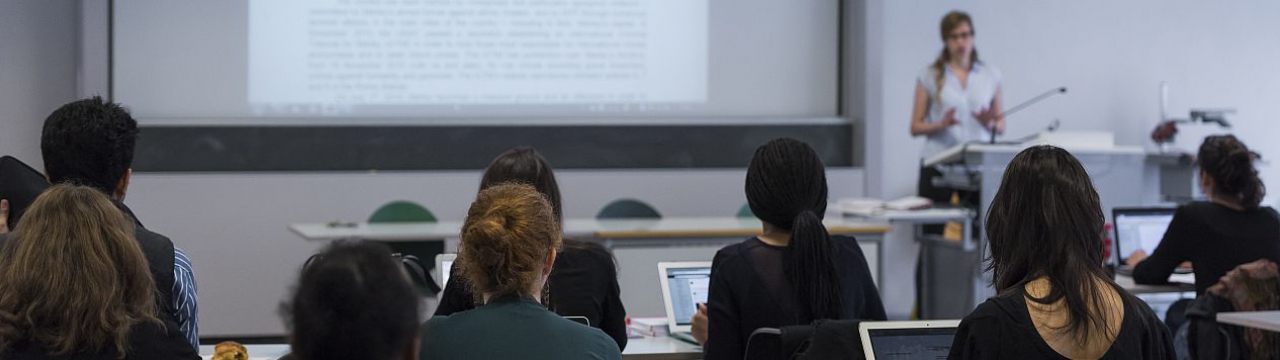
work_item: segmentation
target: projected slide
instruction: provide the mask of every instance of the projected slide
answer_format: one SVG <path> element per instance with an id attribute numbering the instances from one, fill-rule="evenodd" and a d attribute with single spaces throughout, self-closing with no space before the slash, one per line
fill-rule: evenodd
<path id="1" fill-rule="evenodd" d="M 332 112 L 343 113 L 352 105 L 515 105 L 699 103 L 707 102 L 708 24 L 708 0 L 272 0 L 249 2 L 248 100 L 255 114 Z"/>

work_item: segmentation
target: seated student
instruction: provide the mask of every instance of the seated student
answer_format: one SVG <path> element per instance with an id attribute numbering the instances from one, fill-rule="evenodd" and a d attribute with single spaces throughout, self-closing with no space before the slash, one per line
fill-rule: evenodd
<path id="1" fill-rule="evenodd" d="M 14 230 L 0 252 L 0 359 L 199 359 L 195 349 L 190 346 L 174 323 L 164 320 L 158 308 L 154 282 L 141 249 L 133 237 L 133 222 L 96 189 L 82 186 L 58 185 L 47 190 L 27 209 L 21 226 Z"/>
<path id="2" fill-rule="evenodd" d="M 462 229 L 457 261 L 473 292 L 479 295 L 482 305 L 471 310 L 433 318 L 425 325 L 421 359 L 622 359 L 617 344 L 601 331 L 566 319 L 550 311 L 540 303 L 540 297 L 557 256 L 561 243 L 561 233 L 550 203 L 531 185 L 511 183 L 493 186 L 481 191 L 469 210 Z"/>
<path id="3" fill-rule="evenodd" d="M 747 170 L 745 190 L 751 211 L 763 222 L 763 234 L 719 250 L 713 260 L 706 319 L 707 334 L 704 348 L 706 359 L 742 359 L 749 334 L 758 328 L 808 324 L 819 319 L 863 319 L 884 320 L 886 315 L 864 255 L 854 237 L 830 236 L 821 221 L 827 204 L 827 183 L 823 163 L 810 146 L 795 139 L 782 138 L 774 140 L 758 148 Z"/>
<path id="4" fill-rule="evenodd" d="M 620 349 L 625 349 L 627 341 L 626 312 L 620 298 L 620 292 L 614 260 L 610 252 L 599 244 L 569 239 L 563 239 L 563 251 L 557 253 L 556 262 L 547 281 L 548 295 L 544 300 L 548 308 L 562 316 L 581 316 L 587 318 L 590 326 L 598 328 L 614 339 Z M 518 182 L 530 184 L 548 199 L 557 224 L 563 223 L 563 216 L 558 185 L 550 165 L 534 148 L 518 147 L 507 151 L 495 158 L 486 170 L 481 181 L 481 190 L 506 182 Z M 455 271 L 441 296 L 435 315 L 449 315 L 474 308 L 477 300 L 465 282 L 466 277 Z"/>
<path id="5" fill-rule="evenodd" d="M 147 260 L 162 305 L 159 317 L 176 322 L 193 349 L 198 348 L 198 293 L 191 262 L 183 251 L 168 238 L 145 228 L 129 207 L 123 203 L 128 191 L 132 172 L 131 165 L 138 135 L 137 123 L 121 105 L 95 97 L 65 104 L 51 113 L 44 122 L 41 137 L 41 152 L 46 176 L 52 184 L 67 183 L 90 186 L 108 195 L 113 203 L 133 222 L 134 236 Z"/>
<path id="6" fill-rule="evenodd" d="M 1200 168 L 1200 186 L 1209 201 L 1192 202 L 1178 208 L 1161 242 L 1150 256 L 1140 249 L 1128 258 L 1129 265 L 1134 266 L 1134 282 L 1141 284 L 1163 284 L 1179 264 L 1189 260 L 1194 268 L 1197 294 L 1201 294 L 1229 271 L 1240 265 L 1260 259 L 1280 262 L 1280 217 L 1272 208 L 1258 206 L 1266 192 L 1254 166 L 1255 155 L 1241 142 L 1231 135 L 1208 136 L 1200 147 L 1197 160 Z"/>
<path id="7" fill-rule="evenodd" d="M 1007 167 L 1001 185 L 990 206 L 986 224 L 990 253 L 990 266 L 997 296 L 988 299 L 962 320 L 948 359 L 1173 359 L 1175 355 L 1168 330 L 1145 303 L 1122 289 L 1108 275 L 1104 267 L 1102 231 L 1105 220 L 1098 195 L 1089 176 L 1078 161 L 1066 151 L 1052 146 L 1036 146 L 1020 152 Z"/>
<path id="8" fill-rule="evenodd" d="M 400 262 L 395 259 L 386 245 L 374 242 L 335 242 L 314 258 L 302 271 L 299 282 L 291 301 L 283 305 L 281 312 L 290 331 L 289 341 L 293 358 L 301 360 L 334 359 L 409 360 L 418 358 L 419 297 Z"/>

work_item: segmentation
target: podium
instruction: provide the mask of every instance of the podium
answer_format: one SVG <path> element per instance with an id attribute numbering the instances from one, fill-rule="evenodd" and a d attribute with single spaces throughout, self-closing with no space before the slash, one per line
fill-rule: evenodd
<path id="1" fill-rule="evenodd" d="M 1079 160 L 1092 179 L 1100 197 L 1104 213 L 1109 215 L 1113 206 L 1134 206 L 1156 202 L 1158 198 L 1152 185 L 1157 176 L 1151 174 L 1144 149 L 1137 146 L 1116 146 L 1111 132 L 1059 132 L 1040 134 L 1020 143 L 962 144 L 923 160 L 922 166 L 936 166 L 944 175 L 931 180 L 935 186 L 980 192 L 977 211 L 978 246 L 969 250 L 953 242 L 920 237 L 921 253 L 920 261 L 928 265 L 920 267 L 921 287 L 927 290 L 921 298 L 920 317 L 924 319 L 961 319 L 987 298 L 995 295 L 983 261 L 988 253 L 985 223 L 988 206 L 999 188 L 1006 168 L 1015 155 L 1029 147 L 1039 145 L 1054 145 L 1067 150 Z"/>

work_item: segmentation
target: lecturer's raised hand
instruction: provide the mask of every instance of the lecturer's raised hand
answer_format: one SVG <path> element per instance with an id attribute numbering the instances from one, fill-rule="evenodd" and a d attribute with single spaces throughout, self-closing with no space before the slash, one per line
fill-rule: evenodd
<path id="1" fill-rule="evenodd" d="M 942 119 L 937 122 L 937 127 L 935 132 L 940 132 L 946 129 L 956 125 L 960 124 L 960 122 L 955 116 L 956 108 L 949 108 L 944 114 Z"/>
<path id="2" fill-rule="evenodd" d="M 992 106 L 971 114 L 975 120 L 979 122 L 983 127 L 997 134 L 1002 134 L 1004 130 L 1004 122 L 999 113 Z"/>

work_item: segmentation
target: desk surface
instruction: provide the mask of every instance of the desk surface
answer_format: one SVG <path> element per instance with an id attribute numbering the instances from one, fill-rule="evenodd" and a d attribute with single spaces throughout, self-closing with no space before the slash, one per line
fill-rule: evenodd
<path id="1" fill-rule="evenodd" d="M 645 219 L 565 219 L 564 234 L 570 237 L 601 238 L 667 238 L 742 237 L 757 235 L 762 231 L 761 221 L 754 218 L 720 217 L 687 217 L 683 218 Z M 462 226 L 462 221 L 443 221 L 434 223 L 393 223 L 381 224 L 353 223 L 345 224 L 311 223 L 294 224 L 289 227 L 291 231 L 307 240 L 330 240 L 346 238 L 357 238 L 382 241 L 405 241 L 438 238 L 457 238 Z M 882 234 L 890 230 L 889 224 L 881 222 L 832 217 L 824 220 L 829 232 L 836 234 Z"/>
<path id="2" fill-rule="evenodd" d="M 1258 311 L 1254 312 L 1229 312 L 1217 314 L 1217 322 L 1222 323 L 1235 325 L 1266 330 L 1274 332 L 1280 332 L 1280 311 Z"/>
<path id="3" fill-rule="evenodd" d="M 696 360 L 702 358 L 702 351 L 701 347 L 670 337 L 663 336 L 657 337 L 632 338 L 628 340 L 628 344 L 622 355 L 624 359 L 639 360 Z"/>
<path id="4" fill-rule="evenodd" d="M 1195 286 L 1191 284 L 1178 283 L 1174 283 L 1166 285 L 1144 285 L 1136 284 L 1131 276 L 1117 274 L 1114 281 L 1123 288 L 1133 294 L 1179 293 L 1184 292 L 1195 292 Z"/>
<path id="5" fill-rule="evenodd" d="M 638 360 L 696 360 L 702 357 L 702 348 L 680 340 L 664 336 L 662 337 L 650 337 L 629 339 L 627 347 L 623 354 L 623 359 Z M 246 345 L 251 360 L 274 360 L 289 353 L 289 346 L 282 344 L 264 344 L 262 345 Z M 204 360 L 210 359 L 213 354 L 214 345 L 202 345 L 199 352 Z"/>

